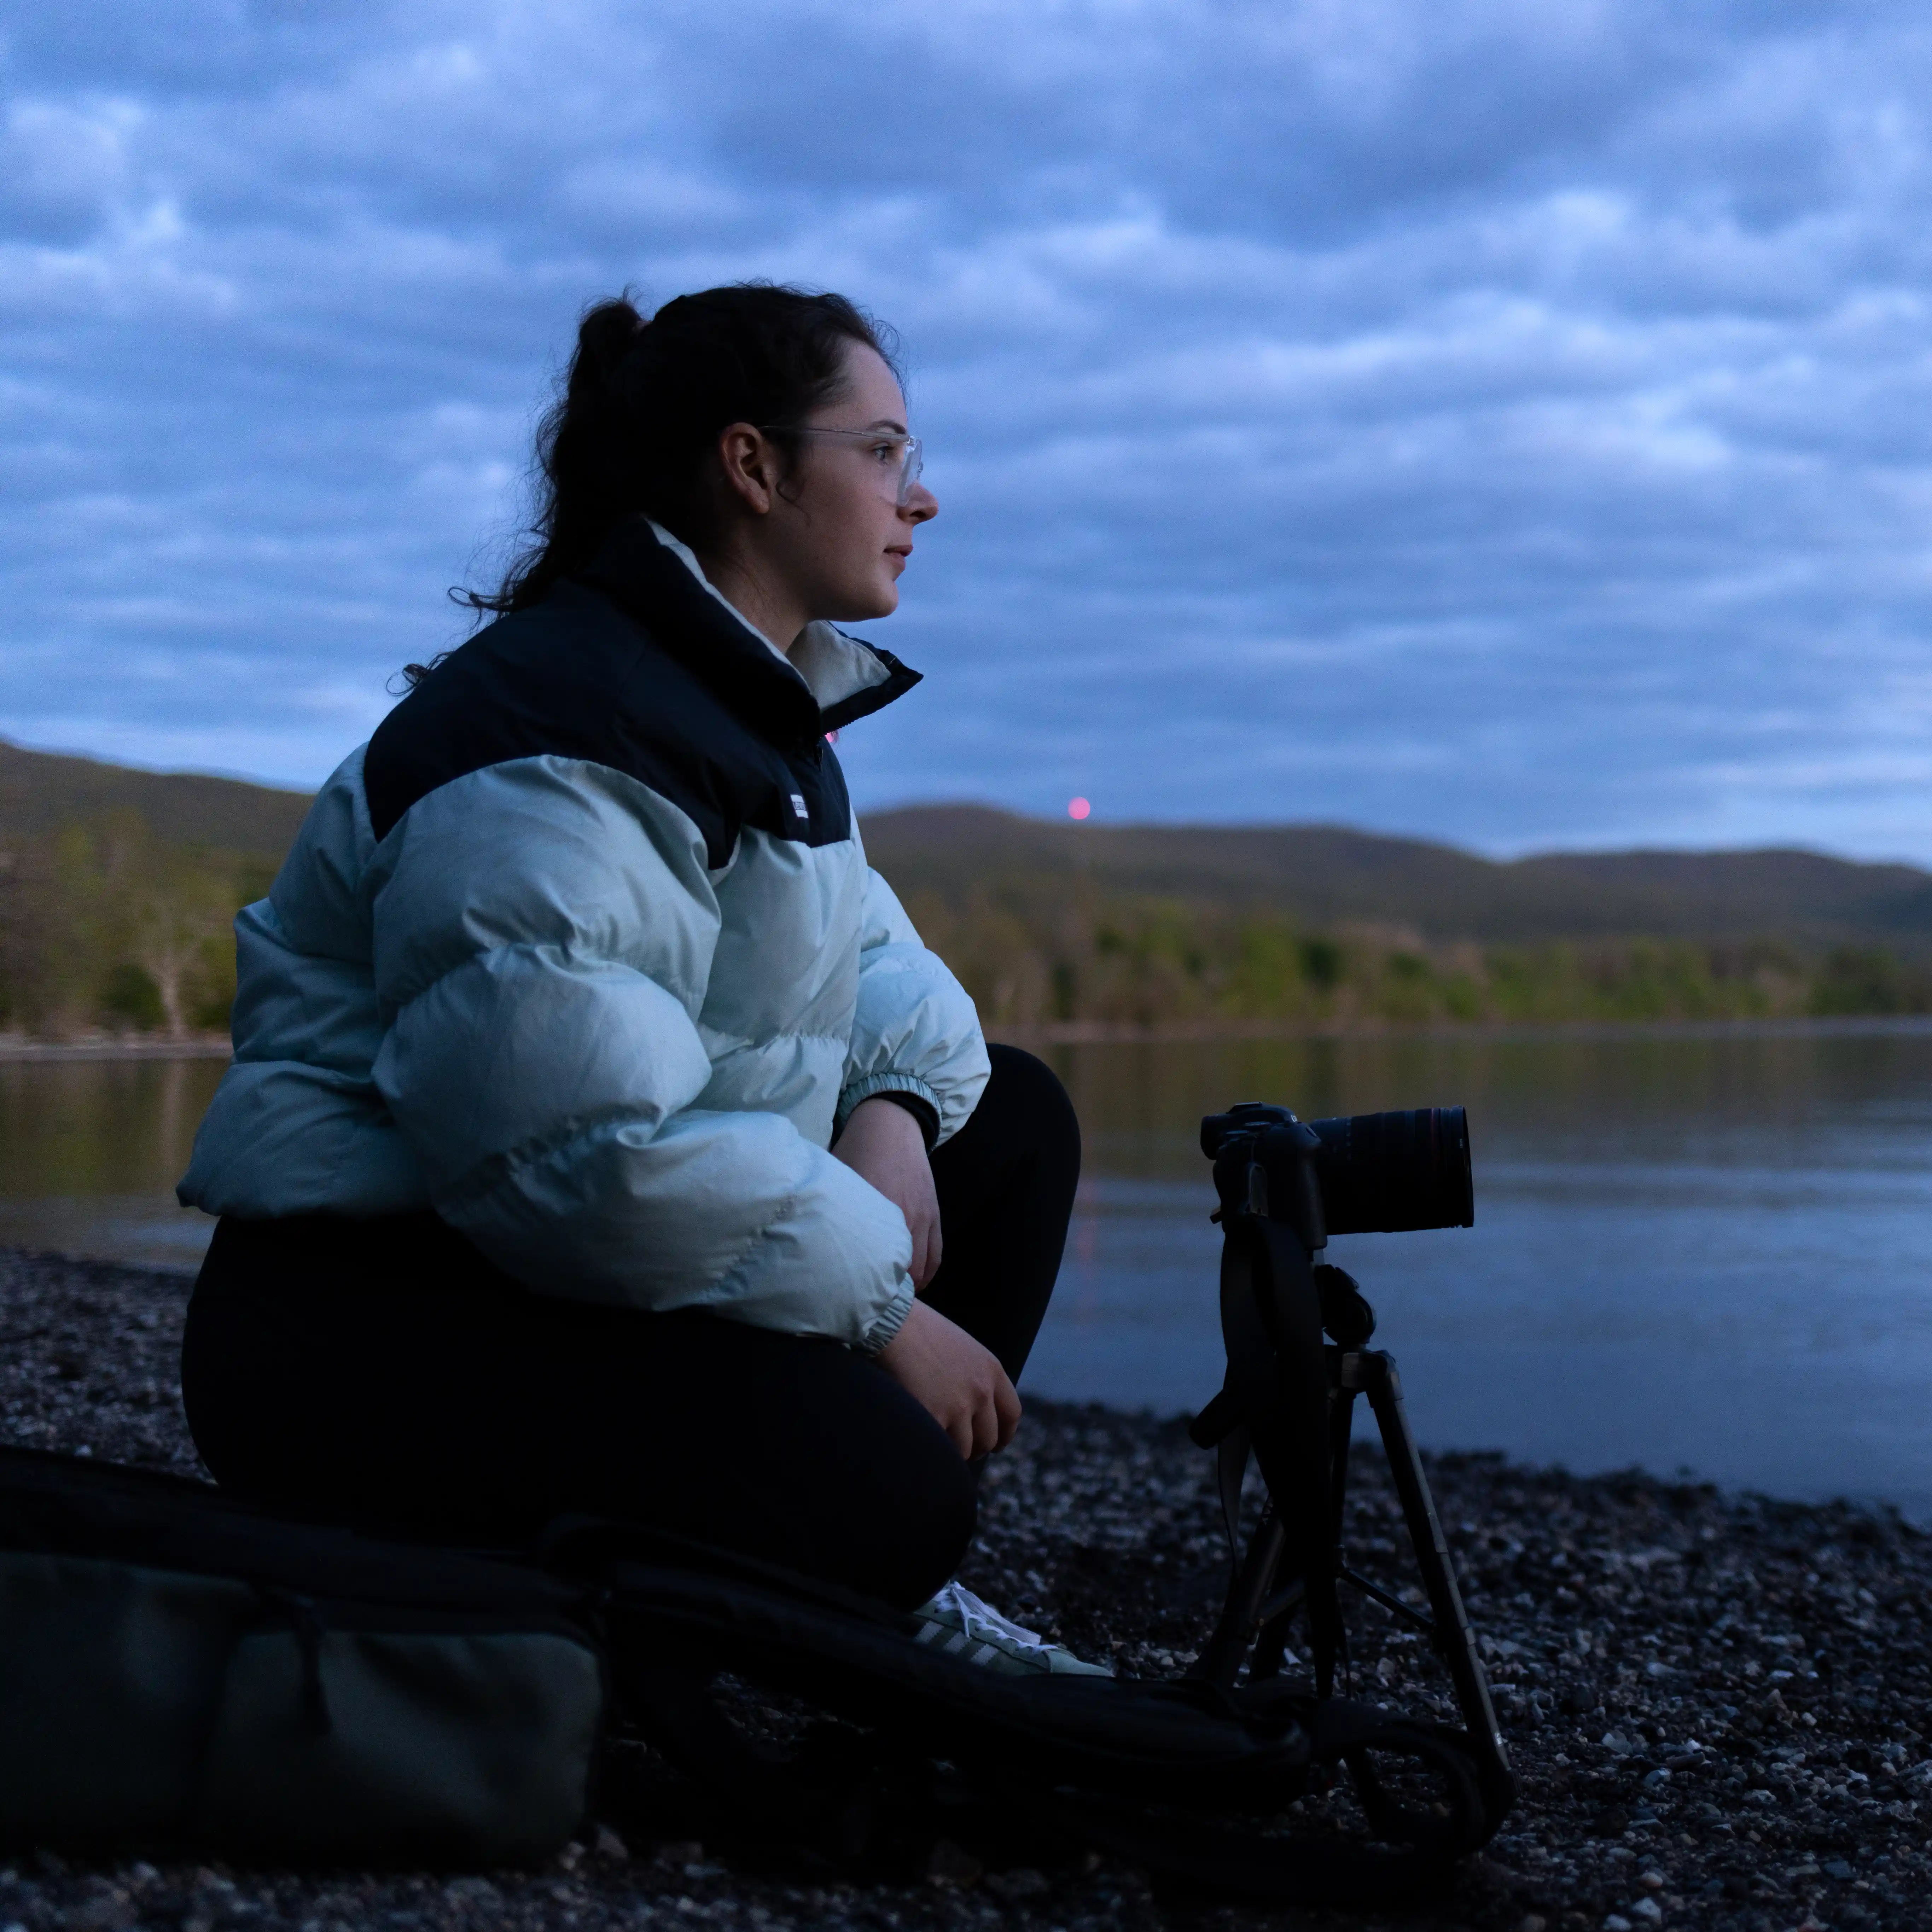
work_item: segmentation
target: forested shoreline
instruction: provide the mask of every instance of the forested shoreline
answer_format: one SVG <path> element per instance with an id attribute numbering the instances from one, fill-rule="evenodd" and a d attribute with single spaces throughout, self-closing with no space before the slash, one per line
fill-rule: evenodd
<path id="1" fill-rule="evenodd" d="M 1513 944 L 1432 943 L 1411 928 L 1357 922 L 1316 928 L 1281 914 L 1096 892 L 1050 902 L 988 892 L 953 904 L 929 890 L 908 894 L 908 908 L 923 936 L 962 978 L 988 1026 L 1036 1029 L 1080 1024 L 1120 1028 L 1271 1024 L 1293 1028 L 1737 1020 L 1916 1014 L 1932 1012 L 1932 968 L 1882 945 L 1806 946 L 1774 938 L 1705 941 L 1634 935 Z"/>
<path id="2" fill-rule="evenodd" d="M 914 884 L 903 894 L 922 936 L 958 972 L 993 1030 L 1385 1027 L 1766 1019 L 1932 1012 L 1932 963 L 1882 944 L 1604 935 L 1520 941 L 1436 940 L 1400 922 L 1347 920 L 1316 925 L 1270 908 L 1117 890 L 1090 879 L 1021 879 L 969 884 L 956 892 Z M 277 863 L 270 856 L 163 838 L 138 810 L 122 806 L 13 842 L 0 853 L 0 1033 L 52 1041 L 106 1034 L 180 1040 L 226 1029 L 234 992 L 233 914 L 267 890 Z"/>
<path id="3" fill-rule="evenodd" d="M 1502 862 L 1441 844 L 1328 826 L 1068 826 L 964 805 L 914 807 L 865 816 L 868 854 L 898 892 L 926 938 L 959 974 L 994 1032 L 1274 1030 L 1772 1020 L 1932 1012 L 1932 874 L 1908 865 L 1862 863 L 1801 850 L 1550 854 Z M 225 1032 L 234 992 L 233 914 L 266 890 L 310 803 L 305 794 L 211 776 L 155 773 L 0 744 L 0 1040 L 185 1041 Z"/>

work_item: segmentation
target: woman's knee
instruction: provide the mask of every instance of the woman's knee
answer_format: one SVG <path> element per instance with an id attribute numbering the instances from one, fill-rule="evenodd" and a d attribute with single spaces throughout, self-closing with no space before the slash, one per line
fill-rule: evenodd
<path id="1" fill-rule="evenodd" d="M 1009 1142 L 1022 1135 L 1078 1168 L 1080 1154 L 1080 1135 L 1077 1115 L 1065 1087 L 1053 1070 L 1036 1056 L 1008 1044 L 996 1043 L 988 1046 L 992 1075 L 980 1106 L 997 1120 L 1000 1138 Z"/>
<path id="2" fill-rule="evenodd" d="M 650 1382 L 667 1394 L 652 1425 L 650 1450 L 621 1460 L 638 1468 L 662 1471 L 686 1440 L 710 1435 L 713 1447 L 667 1497 L 652 1484 L 638 1504 L 677 1517 L 666 1526 L 752 1553 L 904 1608 L 922 1601 L 952 1575 L 971 1540 L 976 1525 L 976 1482 L 971 1467 L 927 1410 L 880 1366 L 831 1341 L 791 1336 L 694 1314 L 645 1318 L 664 1327 Z"/>

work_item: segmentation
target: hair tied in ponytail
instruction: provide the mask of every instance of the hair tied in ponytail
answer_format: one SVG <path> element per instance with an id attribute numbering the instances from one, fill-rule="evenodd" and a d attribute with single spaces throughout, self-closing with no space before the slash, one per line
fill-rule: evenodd
<path id="1" fill-rule="evenodd" d="M 585 315 L 579 327 L 579 354 L 589 361 L 602 380 L 610 380 L 649 324 L 628 298 L 621 298 L 598 304 Z"/>

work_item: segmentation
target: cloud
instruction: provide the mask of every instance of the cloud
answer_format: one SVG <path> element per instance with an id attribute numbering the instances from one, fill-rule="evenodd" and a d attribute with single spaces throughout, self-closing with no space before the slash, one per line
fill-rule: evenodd
<path id="1" fill-rule="evenodd" d="M 841 742 L 861 802 L 968 795 L 1048 811 L 1081 792 L 1102 818 L 1335 818 L 1515 850 L 1557 843 L 1799 842 L 1932 859 L 1924 730 L 1932 704 L 1932 238 L 1925 230 L 1932 33 L 1903 4 L 1826 16 L 1796 4 L 1426 6 L 1420 0 L 972 0 L 946 10 L 757 0 L 742 4 L 184 4 L 156 22 L 89 3 L 16 26 L 0 52 L 0 730 L 32 742 L 312 782 L 382 715 L 394 670 L 462 634 L 444 590 L 500 567 L 522 512 L 530 433 L 587 299 L 628 284 L 654 297 L 754 273 L 845 288 L 903 329 L 941 519 L 922 539 L 887 641 L 932 674 L 919 694 Z"/>

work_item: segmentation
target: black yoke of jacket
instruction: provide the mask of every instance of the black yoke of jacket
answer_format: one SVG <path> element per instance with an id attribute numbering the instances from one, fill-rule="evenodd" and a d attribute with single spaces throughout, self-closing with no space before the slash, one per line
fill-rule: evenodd
<path id="1" fill-rule="evenodd" d="M 710 592 L 640 518 L 621 526 L 581 577 L 560 580 L 538 604 L 496 620 L 445 658 L 376 728 L 365 754 L 364 784 L 376 837 L 383 838 L 419 798 L 453 780 L 498 763 L 548 754 L 601 764 L 638 779 L 686 814 L 702 832 L 713 871 L 728 863 L 744 827 L 814 847 L 851 836 L 850 804 L 841 769 L 824 734 L 892 702 L 920 677 L 878 646 L 868 645 L 891 674 L 886 680 L 823 710 L 802 676 Z"/>

